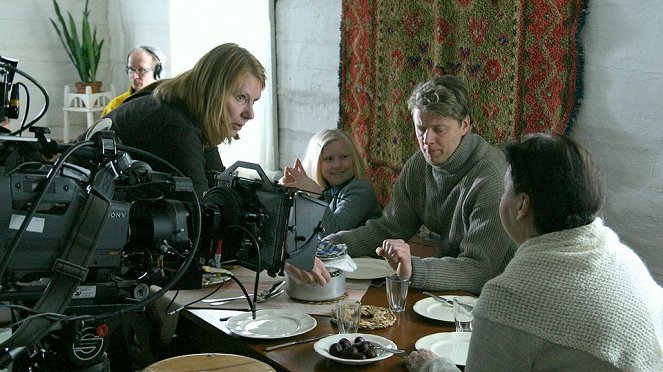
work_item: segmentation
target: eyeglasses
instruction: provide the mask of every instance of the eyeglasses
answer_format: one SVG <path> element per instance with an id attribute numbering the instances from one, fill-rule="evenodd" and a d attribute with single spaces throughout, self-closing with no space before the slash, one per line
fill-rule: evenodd
<path id="1" fill-rule="evenodd" d="M 422 98 L 422 99 L 427 105 L 431 105 L 439 103 L 440 99 L 440 98 L 437 92 L 433 91 L 434 92 L 425 93 Z"/>
<path id="2" fill-rule="evenodd" d="M 137 68 L 125 67 L 125 70 L 128 75 L 130 75 L 133 73 L 138 74 L 136 75 L 142 76 L 151 71 L 153 71 L 153 68 Z"/>

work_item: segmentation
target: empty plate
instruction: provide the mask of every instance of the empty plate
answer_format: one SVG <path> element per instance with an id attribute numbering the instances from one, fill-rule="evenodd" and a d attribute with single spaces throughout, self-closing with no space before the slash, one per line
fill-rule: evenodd
<path id="1" fill-rule="evenodd" d="M 456 365 L 465 366 L 468 352 L 471 335 L 471 332 L 443 332 L 426 336 L 416 341 L 415 346 L 416 350 L 425 349 L 429 349 L 437 355 L 441 357 L 446 357 L 452 360 Z"/>
<path id="2" fill-rule="evenodd" d="M 395 273 L 395 272 L 389 265 L 386 260 L 381 258 L 379 259 L 367 257 L 352 258 L 358 267 L 354 272 L 346 272 L 346 278 L 351 279 L 373 279 L 386 277 Z"/>
<path id="3" fill-rule="evenodd" d="M 413 310 L 420 315 L 432 319 L 450 322 L 454 322 L 453 306 L 438 301 L 433 298 L 429 297 L 418 301 L 413 305 Z M 463 297 L 476 298 L 476 297 L 469 296 L 443 295 L 442 297 L 452 300 L 456 297 L 465 298 Z"/>
<path id="4" fill-rule="evenodd" d="M 250 338 L 269 339 L 283 338 L 302 334 L 312 329 L 317 325 L 317 321 L 309 315 L 300 311 L 289 309 L 265 309 L 256 311 L 256 317 L 254 320 L 250 311 L 230 318 L 227 322 L 227 327 L 234 333 L 238 335 Z"/>

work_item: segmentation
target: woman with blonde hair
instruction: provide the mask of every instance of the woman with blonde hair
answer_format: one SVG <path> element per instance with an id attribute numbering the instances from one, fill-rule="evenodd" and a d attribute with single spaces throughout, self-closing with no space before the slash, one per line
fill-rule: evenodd
<path id="1" fill-rule="evenodd" d="M 301 190 L 320 197 L 330 204 L 322 219 L 322 226 L 325 230 L 319 235 L 322 237 L 338 231 L 352 229 L 362 225 L 369 219 L 379 217 L 381 213 L 381 208 L 370 184 L 366 178 L 364 163 L 351 139 L 339 129 L 325 129 L 315 134 L 310 140 L 303 161 L 297 159 L 294 166 L 285 168 L 284 176 L 279 182 L 285 186 Z"/>
<path id="2" fill-rule="evenodd" d="M 171 163 L 192 180 L 195 190 L 199 197 L 209 188 L 206 172 L 213 170 L 221 171 L 225 169 L 216 145 L 239 138 L 238 133 L 247 122 L 254 117 L 253 105 L 260 97 L 266 83 L 265 69 L 250 52 L 234 43 L 227 43 L 218 46 L 207 53 L 189 70 L 173 78 L 158 81 L 131 96 L 121 105 L 106 116 L 114 120 L 111 129 L 115 131 L 125 145 L 145 150 Z M 160 168 L 155 163 L 156 170 L 167 171 Z"/>

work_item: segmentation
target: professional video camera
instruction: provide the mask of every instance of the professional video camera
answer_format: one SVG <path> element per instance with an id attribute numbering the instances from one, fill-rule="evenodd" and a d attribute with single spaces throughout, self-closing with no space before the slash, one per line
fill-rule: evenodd
<path id="1" fill-rule="evenodd" d="M 48 130 L 32 128 L 35 138 L 0 135 L 0 226 L 0 290 L 0 301 L 8 303 L 22 323 L 1 346 L 8 352 L 0 358 L 0 366 L 27 349 L 40 349 L 44 360 L 57 364 L 91 365 L 100 361 L 105 349 L 105 335 L 98 330 L 109 318 L 141 309 L 170 289 L 201 288 L 204 267 L 235 263 L 260 273 L 264 269 L 270 276 L 283 275 L 285 260 L 307 271 L 312 268 L 318 241 L 317 234 L 327 204 L 300 193 L 295 193 L 269 180 L 258 165 L 240 161 L 224 171 L 209 174 L 211 188 L 200 200 L 194 191 L 191 180 L 157 156 L 121 144 L 113 132 L 104 130 L 89 134 L 88 140 L 72 145 L 58 145 L 44 137 Z M 239 169 L 253 170 L 258 179 L 239 177 Z M 161 162 L 172 172 L 156 172 L 149 166 Z M 3 62 L 0 68 L 25 74 L 13 65 Z M 38 313 L 61 314 L 50 318 L 32 315 Z M 149 293 L 151 285 L 161 286 L 160 291 Z M 62 338 L 72 340 L 62 351 Z M 56 153 L 62 153 L 55 162 L 48 160 Z M 95 347 L 87 349 L 93 339 Z"/>
<path id="2" fill-rule="evenodd" d="M 17 119 L 19 115 L 19 89 L 13 85 L 13 81 L 15 73 L 15 69 L 5 68 L 0 65 L 0 121 L 6 117 L 12 119 Z M 18 60 L 1 56 L 0 57 L 0 63 L 16 68 Z"/>

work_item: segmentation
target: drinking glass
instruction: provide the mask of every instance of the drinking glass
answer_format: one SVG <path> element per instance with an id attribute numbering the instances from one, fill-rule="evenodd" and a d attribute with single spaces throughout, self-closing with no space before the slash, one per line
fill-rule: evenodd
<path id="1" fill-rule="evenodd" d="M 469 297 L 454 297 L 453 302 L 454 318 L 455 322 L 456 332 L 472 332 L 472 324 L 473 318 L 472 311 L 476 303 L 476 299 Z"/>
<path id="2" fill-rule="evenodd" d="M 361 316 L 361 302 L 357 300 L 343 300 L 336 303 L 335 307 L 337 323 L 339 333 L 356 333 L 359 327 L 359 323 Z"/>
<path id="3" fill-rule="evenodd" d="M 386 277 L 386 289 L 389 306 L 391 310 L 398 313 L 404 311 L 406 307 L 406 302 L 408 291 L 409 282 L 409 278 L 404 276 L 400 276 L 396 274 Z"/>

